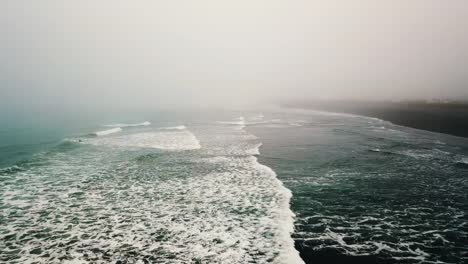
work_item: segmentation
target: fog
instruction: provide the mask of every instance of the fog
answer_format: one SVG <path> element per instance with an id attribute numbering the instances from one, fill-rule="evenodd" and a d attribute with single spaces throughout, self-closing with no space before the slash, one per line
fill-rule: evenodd
<path id="1" fill-rule="evenodd" d="M 132 1 L 100 0 L 61 1 L 8 0 L 0 2 L 0 104 L 7 107 L 19 108 L 24 107 L 122 107 L 243 106 L 299 99 L 389 99 L 468 98 L 468 2 L 463 0 L 327 1 L 323 0 L 309 1 L 244 0 L 230 1 L 211 0 L 189 1 Z"/>

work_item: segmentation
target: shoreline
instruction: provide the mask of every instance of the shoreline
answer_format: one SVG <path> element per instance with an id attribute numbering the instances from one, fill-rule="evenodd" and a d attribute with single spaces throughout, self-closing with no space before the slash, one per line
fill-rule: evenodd
<path id="1" fill-rule="evenodd" d="M 358 115 L 385 120 L 397 125 L 461 137 L 468 138 L 468 104 L 443 104 L 416 102 L 355 102 L 339 101 L 321 102 L 313 102 L 291 103 L 283 105 L 288 108 L 296 108 Z"/>

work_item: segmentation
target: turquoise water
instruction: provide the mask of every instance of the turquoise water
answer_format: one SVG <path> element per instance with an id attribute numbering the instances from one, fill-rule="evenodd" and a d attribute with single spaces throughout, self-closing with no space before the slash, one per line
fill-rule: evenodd
<path id="1" fill-rule="evenodd" d="M 242 113 L 147 113 L 116 118 L 112 115 L 48 120 L 13 122 L 1 131 L 3 136 L 0 145 L 0 262 L 13 263 L 300 263 L 463 263 L 467 261 L 467 218 L 468 202 L 465 192 L 468 186 L 468 140 L 396 126 L 381 120 L 353 116 L 301 111 Z"/>

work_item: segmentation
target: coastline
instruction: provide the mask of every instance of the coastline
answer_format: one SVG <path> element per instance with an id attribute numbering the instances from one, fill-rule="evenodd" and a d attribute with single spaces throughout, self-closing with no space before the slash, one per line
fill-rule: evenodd
<path id="1" fill-rule="evenodd" d="M 456 136 L 468 138 L 468 104 L 461 103 L 459 104 L 449 104 L 416 102 L 377 102 L 339 101 L 321 102 L 313 102 L 291 103 L 283 105 L 288 108 L 296 108 L 360 115 L 385 120 L 397 125 Z"/>

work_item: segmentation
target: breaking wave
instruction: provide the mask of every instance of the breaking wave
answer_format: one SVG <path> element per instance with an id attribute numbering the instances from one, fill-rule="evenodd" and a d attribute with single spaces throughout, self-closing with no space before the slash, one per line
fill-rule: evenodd
<path id="1" fill-rule="evenodd" d="M 122 128 L 127 127 L 131 127 L 144 126 L 148 126 L 152 124 L 148 121 L 144 121 L 146 122 L 132 124 L 120 123 L 106 125 L 104 126 L 111 127 L 118 127 Z"/>
<path id="2" fill-rule="evenodd" d="M 0 168 L 0 175 L 5 174 L 9 174 L 17 172 L 23 171 L 24 169 L 16 165 L 15 165 L 8 167 L 4 168 Z"/>
<path id="3" fill-rule="evenodd" d="M 182 130 L 180 131 L 164 131 L 144 132 L 112 137 L 93 138 L 89 139 L 83 139 L 84 144 L 85 143 L 96 145 L 104 145 L 114 147 L 125 147 L 148 148 L 153 148 L 167 150 L 191 150 L 201 148 L 200 143 L 193 133 L 187 130 Z"/>
<path id="4" fill-rule="evenodd" d="M 256 164 L 256 169 L 266 174 L 270 174 L 272 178 L 276 179 L 277 187 L 283 196 L 279 202 L 279 206 L 276 213 L 277 214 L 277 223 L 279 227 L 278 234 L 277 234 L 279 242 L 281 246 L 281 251 L 276 262 L 274 263 L 303 263 L 303 261 L 300 257 L 294 246 L 294 241 L 291 236 L 294 232 L 294 220 L 295 214 L 291 211 L 290 206 L 290 201 L 292 194 L 290 190 L 285 187 L 282 182 L 278 179 L 276 174 L 271 168 L 261 164 L 255 158 Z"/>
<path id="5" fill-rule="evenodd" d="M 115 133 L 121 132 L 123 130 L 119 127 L 115 127 L 117 128 L 114 128 L 106 130 L 94 132 L 92 135 L 97 136 L 103 136 Z"/>
<path id="6" fill-rule="evenodd" d="M 259 154 L 260 143 L 257 138 L 230 126 L 194 130 L 197 136 L 187 129 L 174 129 L 90 138 L 83 138 L 83 144 L 71 151 L 55 151 L 42 154 L 43 166 L 30 167 L 27 171 L 13 169 L 14 177 L 10 175 L 0 181 L 1 204 L 5 212 L 5 224 L 0 235 L 0 260 L 9 263 L 67 263 L 302 263 L 291 238 L 294 216 L 289 207 L 291 192 L 283 186 L 272 169 L 259 163 L 255 155 Z M 153 152 L 150 148 L 177 150 L 195 149 L 189 152 Z"/>
<path id="7" fill-rule="evenodd" d="M 216 123 L 222 124 L 234 126 L 239 130 L 243 130 L 246 126 L 247 123 L 246 122 L 245 118 L 241 116 L 242 117 L 235 118 L 234 121 L 219 121 Z"/>
<path id="8" fill-rule="evenodd" d="M 159 129 L 168 130 L 184 130 L 188 128 L 184 125 L 179 125 L 181 126 L 164 127 Z"/>

